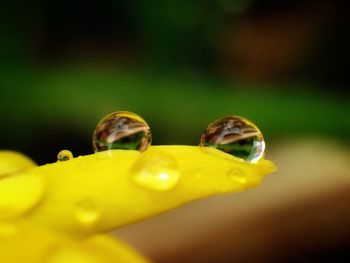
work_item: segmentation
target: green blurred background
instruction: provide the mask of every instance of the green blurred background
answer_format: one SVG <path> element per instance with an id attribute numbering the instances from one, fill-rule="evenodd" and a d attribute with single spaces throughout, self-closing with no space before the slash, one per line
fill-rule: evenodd
<path id="1" fill-rule="evenodd" d="M 0 147 L 18 150 L 30 155 L 40 164 L 55 161 L 57 152 L 63 148 L 71 149 L 76 156 L 91 153 L 91 134 L 98 120 L 108 113 L 117 110 L 130 110 L 143 116 L 151 126 L 155 144 L 197 144 L 204 128 L 214 119 L 230 114 L 241 115 L 253 121 L 260 127 L 268 141 L 302 135 L 324 135 L 334 137 L 347 143 L 350 126 L 348 95 L 349 75 L 349 41 L 347 37 L 349 21 L 344 1 L 314 1 L 202 0 L 110 1 L 104 0 L 93 3 L 82 1 L 38 1 L 30 2 L 16 0 L 4 5 L 1 12 L 0 35 L 0 85 L 1 89 L 0 110 L 2 116 L 0 135 Z"/>
<path id="2" fill-rule="evenodd" d="M 144 117 L 152 128 L 154 144 L 198 144 L 201 134 L 210 122 L 226 115 L 241 115 L 253 121 L 262 131 L 267 142 L 267 155 L 278 165 L 278 173 L 265 179 L 263 185 L 257 189 L 219 199 L 210 199 L 118 231 L 118 235 L 157 262 L 349 262 L 350 219 L 349 142 L 350 124 L 349 83 L 350 40 L 349 36 L 350 20 L 348 4 L 341 0 L 288 0 L 284 1 L 260 0 L 164 0 L 144 1 L 103 0 L 92 3 L 85 1 L 35 1 L 14 0 L 2 4 L 0 12 L 0 112 L 2 116 L 0 134 L 0 149 L 18 150 L 29 155 L 39 164 L 55 162 L 60 149 L 69 149 L 76 156 L 92 153 L 92 133 L 98 121 L 106 114 L 120 110 L 132 111 Z M 348 261 L 336 261 L 343 256 Z"/>

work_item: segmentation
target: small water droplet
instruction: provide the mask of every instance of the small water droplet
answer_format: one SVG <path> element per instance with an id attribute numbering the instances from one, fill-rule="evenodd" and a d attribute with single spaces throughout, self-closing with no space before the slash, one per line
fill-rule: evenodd
<path id="1" fill-rule="evenodd" d="M 88 163 L 84 161 L 79 164 L 80 168 L 84 168 L 83 169 L 87 167 L 88 165 Z"/>
<path id="2" fill-rule="evenodd" d="M 94 131 L 93 136 L 93 147 L 95 152 L 109 150 L 114 149 L 118 149 L 135 150 L 144 151 L 150 146 L 152 138 L 150 127 L 148 125 L 141 117 L 134 113 L 125 111 L 118 111 L 110 114 L 104 117 L 97 125 Z"/>
<path id="3" fill-rule="evenodd" d="M 57 158 L 57 160 L 61 162 L 63 161 L 67 161 L 72 159 L 74 158 L 72 152 L 68 150 L 62 150 L 58 153 Z"/>
<path id="4" fill-rule="evenodd" d="M 250 162 L 255 162 L 261 159 L 263 156 L 265 148 L 265 143 L 262 134 L 255 124 L 244 118 L 236 116 L 229 116 L 216 120 L 208 126 L 201 138 L 200 146 L 205 147 L 213 147 L 232 155 Z"/>
<path id="5" fill-rule="evenodd" d="M 94 203 L 90 200 L 84 200 L 80 202 L 77 205 L 75 213 L 76 220 L 80 223 L 87 226 L 94 224 L 98 219 L 100 215 L 100 213 L 98 209 Z"/>
<path id="6" fill-rule="evenodd" d="M 177 163 L 174 157 L 167 153 L 159 152 L 155 153 L 151 152 L 145 152 L 140 158 L 134 165 L 131 170 L 132 180 L 137 184 L 148 188 L 153 190 L 160 191 L 164 191 L 169 190 L 175 186 L 179 180 L 180 174 Z"/>
<path id="7" fill-rule="evenodd" d="M 241 184 L 246 184 L 248 180 L 245 173 L 242 169 L 238 168 L 232 168 L 227 174 L 227 175 L 230 179 L 235 181 Z"/>
<path id="8" fill-rule="evenodd" d="M 198 169 L 193 169 L 191 173 L 195 178 L 202 178 L 203 176 L 203 171 L 201 169 L 197 168 Z"/>

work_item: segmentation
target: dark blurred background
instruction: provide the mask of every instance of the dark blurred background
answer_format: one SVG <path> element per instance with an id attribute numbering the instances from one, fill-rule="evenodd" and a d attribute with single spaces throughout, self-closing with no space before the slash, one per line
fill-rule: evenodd
<path id="1" fill-rule="evenodd" d="M 268 144 L 267 157 L 278 161 L 281 185 L 287 184 L 285 178 L 308 178 L 310 171 L 314 173 L 307 185 L 318 190 L 318 185 L 324 185 L 324 178 L 334 177 L 333 182 L 337 182 L 337 174 L 344 175 L 333 192 L 339 193 L 338 188 L 348 182 L 350 114 L 349 93 L 349 25 L 349 9 L 346 0 L 303 1 L 221 0 L 166 0 L 144 1 L 103 0 L 92 3 L 85 1 L 29 1 L 13 0 L 0 5 L 0 112 L 2 117 L 0 133 L 0 148 L 16 150 L 26 153 L 40 164 L 56 161 L 57 153 L 62 149 L 70 149 L 75 156 L 92 153 L 91 135 L 99 119 L 112 111 L 129 110 L 142 115 L 152 128 L 154 144 L 198 144 L 201 133 L 210 122 L 225 115 L 241 115 L 253 121 L 262 131 Z M 200 248 L 193 258 L 186 258 L 185 249 L 161 256 L 141 242 L 142 237 L 131 230 L 126 230 L 121 235 L 158 262 L 253 262 L 240 254 L 229 254 L 230 246 L 219 254 L 224 256 L 218 260 L 216 253 L 199 257 L 202 252 Z M 323 245 L 301 249 L 296 259 L 330 259 L 337 255 L 348 255 L 346 239 L 326 239 Z M 343 234 L 350 228 L 346 215 L 336 224 Z M 273 249 L 260 258 L 269 261 L 278 261 L 284 256 L 274 257 Z M 264 187 L 266 195 L 281 186 L 273 182 Z M 230 238 L 220 236 L 216 238 L 230 245 Z M 183 214 L 165 221 L 170 225 Z M 325 171 L 330 171 L 325 177 L 317 176 Z M 165 242 L 161 238 L 154 248 Z M 300 231 L 308 227 L 300 223 Z M 189 228 L 191 220 L 182 225 Z M 320 162 L 327 166 L 320 170 Z M 285 201 L 289 204 L 295 199 L 291 198 Z M 293 170 L 299 168 L 297 177 Z M 165 234 L 158 228 L 159 236 Z M 337 209 L 333 214 L 339 216 Z M 324 193 L 320 186 L 319 193 Z"/>

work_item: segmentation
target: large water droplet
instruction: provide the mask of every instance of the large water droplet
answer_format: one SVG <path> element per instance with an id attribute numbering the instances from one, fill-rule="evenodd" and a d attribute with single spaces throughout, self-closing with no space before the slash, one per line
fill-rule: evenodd
<path id="1" fill-rule="evenodd" d="M 155 153 L 151 152 L 145 152 L 140 158 L 134 165 L 131 170 L 131 174 L 133 181 L 137 184 L 150 189 L 158 191 L 164 191 L 172 189 L 177 183 L 179 179 L 180 175 L 177 163 L 174 157 L 167 153 L 159 152 Z"/>
<path id="2" fill-rule="evenodd" d="M 100 213 L 98 209 L 94 203 L 90 200 L 83 200 L 77 204 L 75 214 L 76 220 L 83 225 L 89 226 L 90 225 L 94 224 L 98 219 L 100 215 Z"/>
<path id="3" fill-rule="evenodd" d="M 150 146 L 152 138 L 150 128 L 146 122 L 139 116 L 133 113 L 125 111 L 121 111 L 112 113 L 104 117 L 97 125 L 93 134 L 93 147 L 95 152 L 116 149 L 136 150 L 143 151 L 147 149 Z"/>
<path id="4" fill-rule="evenodd" d="M 213 147 L 237 157 L 251 162 L 255 162 L 262 158 L 265 148 L 265 143 L 262 134 L 255 124 L 241 117 L 235 116 L 228 116 L 215 121 L 208 126 L 201 138 L 200 146 L 206 146 Z"/>
<path id="5" fill-rule="evenodd" d="M 73 159 L 73 155 L 71 151 L 67 150 L 62 150 L 58 153 L 57 158 L 57 160 L 62 162 L 63 161 L 67 161 Z"/>

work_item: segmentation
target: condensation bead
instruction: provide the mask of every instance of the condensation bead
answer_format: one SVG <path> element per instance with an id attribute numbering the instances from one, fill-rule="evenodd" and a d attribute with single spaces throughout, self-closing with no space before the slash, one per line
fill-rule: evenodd
<path id="1" fill-rule="evenodd" d="M 57 160 L 60 161 L 67 161 L 73 159 L 73 155 L 72 152 L 71 152 L 68 150 L 63 150 L 59 152 L 57 156 Z"/>
<path id="2" fill-rule="evenodd" d="M 99 122 L 94 131 L 93 136 L 93 147 L 95 152 L 96 152 L 114 149 L 137 150 L 142 151 L 146 150 L 151 144 L 152 138 L 150 127 L 148 125 L 141 117 L 134 113 L 123 111 L 112 113 L 106 116 Z"/>
<path id="3" fill-rule="evenodd" d="M 88 200 L 84 200 L 77 203 L 75 213 L 75 217 L 78 223 L 79 222 L 81 225 L 86 226 L 91 226 L 98 220 L 100 216 L 100 212 L 98 208 L 92 200 L 86 199 Z"/>
<path id="4" fill-rule="evenodd" d="M 200 146 L 207 147 L 213 147 L 232 155 L 250 162 L 255 162 L 262 158 L 265 148 L 265 143 L 262 134 L 255 124 L 244 118 L 236 116 L 229 116 L 217 120 L 210 124 L 202 135 L 200 142 Z"/>
<path id="5" fill-rule="evenodd" d="M 171 155 L 165 152 L 156 152 L 148 151 L 141 156 L 133 166 L 131 170 L 131 175 L 132 180 L 138 185 L 155 191 L 168 191 L 175 187 L 179 181 L 180 175 L 180 171 L 176 159 Z"/>

